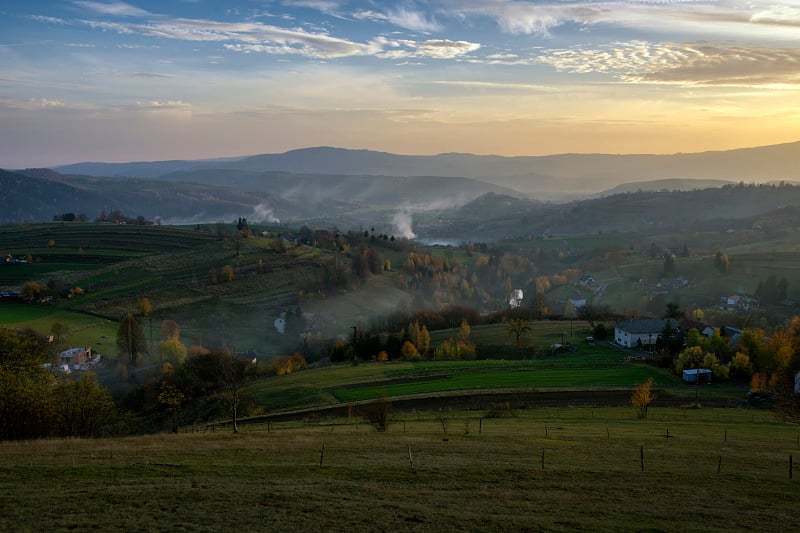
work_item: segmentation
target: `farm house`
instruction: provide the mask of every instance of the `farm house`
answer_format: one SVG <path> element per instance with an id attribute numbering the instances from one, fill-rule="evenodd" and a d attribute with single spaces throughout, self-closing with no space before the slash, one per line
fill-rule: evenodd
<path id="1" fill-rule="evenodd" d="M 655 343 L 667 325 L 677 329 L 678 325 L 677 321 L 673 319 L 629 319 L 615 325 L 614 343 L 629 348 L 633 348 L 640 345 L 645 346 L 650 346 Z"/>

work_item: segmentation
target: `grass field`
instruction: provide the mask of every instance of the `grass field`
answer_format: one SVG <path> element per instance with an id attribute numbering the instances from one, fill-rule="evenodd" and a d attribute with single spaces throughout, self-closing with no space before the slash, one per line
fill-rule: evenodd
<path id="1" fill-rule="evenodd" d="M 48 335 L 54 323 L 58 322 L 66 326 L 67 334 L 63 341 L 65 346 L 91 346 L 98 352 L 107 357 L 116 357 L 116 351 L 115 340 L 118 323 L 82 313 L 59 309 L 55 307 L 23 304 L 0 304 L 0 326 L 11 327 L 17 329 L 31 329 Z"/>
<path id="2" fill-rule="evenodd" d="M 669 371 L 635 361 L 621 362 L 619 353 L 614 350 L 598 346 L 594 352 L 587 349 L 582 353 L 564 355 L 532 360 L 481 360 L 477 361 L 378 363 L 313 369 L 288 375 L 271 377 L 250 383 L 248 389 L 258 404 L 268 412 L 326 406 L 385 397 L 424 395 L 435 397 L 439 394 L 457 391 L 500 389 L 528 389 L 553 387 L 584 388 L 633 387 L 652 377 L 659 387 L 682 387 L 683 383 Z M 738 391 L 726 395 L 740 397 L 742 393 Z M 704 388 L 704 395 L 713 388 Z"/>
<path id="3" fill-rule="evenodd" d="M 513 418 L 489 419 L 479 412 L 452 412 L 441 415 L 410 414 L 396 418 L 385 433 L 379 433 L 355 417 L 316 424 L 288 423 L 244 427 L 238 436 L 225 431 L 93 440 L 49 440 L 0 444 L 0 530 L 19 531 L 101 530 L 106 531 L 213 531 L 225 530 L 394 531 L 796 531 L 800 526 L 800 467 L 794 466 L 794 479 L 789 478 L 789 456 L 800 457 L 799 426 L 780 423 L 768 412 L 727 409 L 652 409 L 649 420 L 636 420 L 632 409 L 571 409 L 518 410 Z M 446 415 L 447 434 L 441 422 Z"/>

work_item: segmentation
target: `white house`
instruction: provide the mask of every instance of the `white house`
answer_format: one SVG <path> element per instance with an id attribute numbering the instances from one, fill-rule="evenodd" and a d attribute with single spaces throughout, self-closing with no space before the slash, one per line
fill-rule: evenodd
<path id="1" fill-rule="evenodd" d="M 647 346 L 654 344 L 657 340 L 668 324 L 673 328 L 678 329 L 678 322 L 674 319 L 634 319 L 632 318 L 615 325 L 615 331 L 614 342 L 619 345 L 629 348 L 633 348 L 640 345 Z"/>
<path id="2" fill-rule="evenodd" d="M 515 309 L 520 307 L 522 303 L 524 295 L 522 289 L 514 289 L 511 293 L 509 300 L 509 304 L 510 308 Z"/>

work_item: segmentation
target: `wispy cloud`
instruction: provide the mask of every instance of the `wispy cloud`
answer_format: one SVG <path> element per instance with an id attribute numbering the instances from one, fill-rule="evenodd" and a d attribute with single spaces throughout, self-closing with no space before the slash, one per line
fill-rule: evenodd
<path id="1" fill-rule="evenodd" d="M 590 26 L 599 25 L 634 28 L 659 32 L 696 33 L 738 36 L 745 34 L 762 37 L 783 38 L 791 37 L 800 38 L 800 9 L 795 0 L 788 0 L 781 5 L 763 0 L 756 0 L 745 3 L 734 0 L 719 0 L 712 2 L 685 0 L 624 1 L 618 2 L 595 1 L 538 2 L 514 0 L 439 0 L 434 3 L 442 17 L 457 19 L 487 18 L 494 21 L 502 31 L 512 34 L 537 34 L 546 35 L 555 29 L 568 25 Z"/>
<path id="2" fill-rule="evenodd" d="M 258 22 L 222 22 L 200 19 L 176 19 L 139 24 L 90 20 L 80 20 L 79 23 L 98 30 L 115 32 L 124 35 L 136 35 L 190 41 L 223 42 L 225 48 L 231 51 L 246 53 L 265 53 L 281 55 L 299 55 L 312 58 L 327 59 L 355 56 L 374 56 L 387 59 L 418 58 L 449 59 L 460 57 L 477 50 L 482 46 L 478 43 L 440 39 L 430 39 L 422 41 L 404 40 L 389 40 L 381 36 L 364 43 L 330 35 L 322 31 L 313 32 L 302 28 L 289 29 Z M 142 46 L 122 44 L 122 47 L 134 48 Z M 41 22 L 52 22 L 46 19 Z"/>
<path id="3" fill-rule="evenodd" d="M 438 80 L 432 82 L 433 84 L 463 87 L 467 88 L 497 90 L 520 92 L 544 92 L 548 93 L 557 92 L 558 89 L 550 86 L 533 84 L 519 83 L 509 83 L 465 80 Z"/>
<path id="4" fill-rule="evenodd" d="M 422 12 L 405 8 L 398 8 L 393 10 L 389 10 L 386 14 L 386 20 L 391 23 L 397 26 L 414 31 L 427 32 L 441 31 L 442 27 L 439 23 L 432 19 L 430 19 Z"/>
<path id="5" fill-rule="evenodd" d="M 131 77 L 143 79 L 164 79 L 175 78 L 175 76 L 167 74 L 158 73 L 142 72 L 138 72 L 131 74 Z"/>
<path id="6" fill-rule="evenodd" d="M 626 82 L 639 83 L 662 83 L 705 86 L 754 86 L 800 84 L 800 49 L 749 48 L 708 43 L 652 43 L 635 41 L 626 43 L 618 43 L 602 48 L 576 48 L 550 51 L 535 60 L 554 66 L 557 70 L 574 73 L 609 73 Z"/>
<path id="7" fill-rule="evenodd" d="M 355 12 L 350 15 L 353 19 L 376 22 L 387 22 L 405 29 L 427 33 L 432 32 L 440 31 L 444 28 L 440 23 L 424 12 L 406 7 L 400 7 L 382 12 L 371 10 L 360 10 Z"/>
<path id="8" fill-rule="evenodd" d="M 58 99 L 36 98 L 32 98 L 24 100 L 20 99 L 4 98 L 0 98 L 0 109 L 23 111 L 37 111 L 62 110 L 66 111 L 73 110 L 86 111 L 91 107 L 84 104 L 78 104 L 68 103 Z"/>
<path id="9" fill-rule="evenodd" d="M 377 42 L 384 46 L 385 50 L 377 54 L 380 57 L 390 59 L 421 58 L 450 59 L 461 57 L 481 48 L 481 44 L 464 41 L 454 41 L 443 39 L 434 39 L 422 41 L 402 40 L 394 40 L 378 39 Z"/>
<path id="10" fill-rule="evenodd" d="M 38 22 L 50 24 L 63 25 L 67 24 L 67 21 L 63 19 L 54 17 L 37 15 L 30 15 L 29 17 L 30 19 Z"/>
<path id="11" fill-rule="evenodd" d="M 88 0 L 73 0 L 74 4 L 85 9 L 101 14 L 108 15 L 138 17 L 143 17 L 152 15 L 148 11 L 123 2 L 116 1 L 112 2 L 100 2 Z"/>
<path id="12" fill-rule="evenodd" d="M 281 3 L 286 6 L 307 8 L 316 10 L 326 14 L 333 15 L 337 14 L 341 6 L 340 2 L 332 0 L 285 0 Z"/>
<path id="13" fill-rule="evenodd" d="M 178 100 L 171 100 L 163 101 L 151 100 L 153 101 L 137 102 L 135 108 L 142 110 L 184 110 L 191 109 L 191 104 Z"/>

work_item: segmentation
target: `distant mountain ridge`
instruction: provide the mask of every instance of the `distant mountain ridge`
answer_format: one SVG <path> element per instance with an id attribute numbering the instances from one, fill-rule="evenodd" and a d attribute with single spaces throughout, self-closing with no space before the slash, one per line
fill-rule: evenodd
<path id="1" fill-rule="evenodd" d="M 544 156 L 523 156 L 513 157 L 451 153 L 428 156 L 395 154 L 384 152 L 326 147 L 305 148 L 276 154 L 261 154 L 247 157 L 191 161 L 167 161 L 120 163 L 80 163 L 55 168 L 62 173 L 114 177 L 159 178 L 180 171 L 188 181 L 192 181 L 188 173 L 210 169 L 255 172 L 286 172 L 301 174 L 396 176 L 409 177 L 437 176 L 470 178 L 512 189 L 529 196 L 547 200 L 569 200 L 611 189 L 625 183 L 673 179 L 695 179 L 755 182 L 778 181 L 794 181 L 800 179 L 800 142 L 743 149 L 662 155 L 565 154 Z"/>

